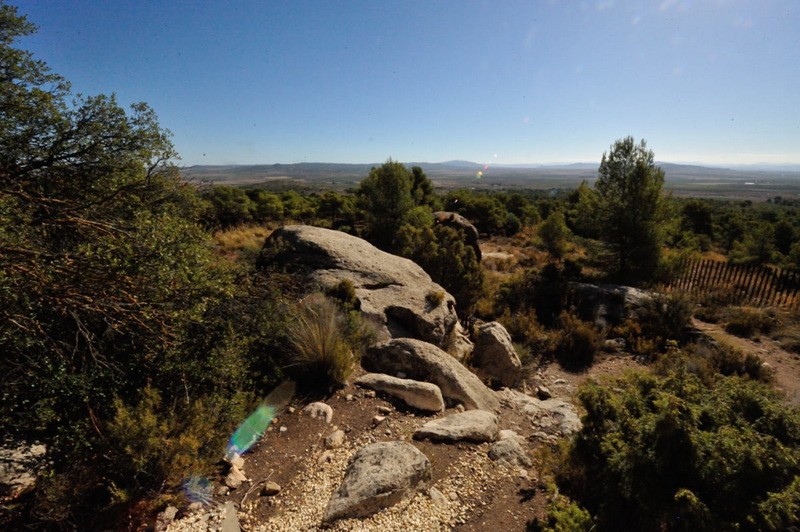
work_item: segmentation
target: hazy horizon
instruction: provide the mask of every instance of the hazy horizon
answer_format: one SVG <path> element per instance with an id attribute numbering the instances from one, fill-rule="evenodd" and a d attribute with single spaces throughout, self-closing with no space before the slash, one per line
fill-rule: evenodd
<path id="1" fill-rule="evenodd" d="M 646 139 L 658 160 L 718 167 L 800 164 L 800 64 L 796 57 L 800 1 L 701 0 L 544 2 L 425 1 L 267 2 L 243 0 L 220 5 L 207 0 L 160 2 L 153 0 L 107 2 L 96 0 L 23 2 L 11 0 L 40 30 L 19 43 L 72 82 L 75 93 L 116 93 L 122 105 L 145 100 L 155 109 L 163 126 L 171 130 L 183 165 L 270 164 L 263 161 L 349 163 L 353 161 L 426 161 L 469 160 L 481 164 L 563 164 L 597 162 L 614 141 L 629 135 Z"/>

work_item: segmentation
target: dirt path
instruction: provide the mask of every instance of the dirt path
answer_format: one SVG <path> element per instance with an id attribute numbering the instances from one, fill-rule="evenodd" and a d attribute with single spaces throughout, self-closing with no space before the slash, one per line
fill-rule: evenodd
<path id="1" fill-rule="evenodd" d="M 781 348 L 777 342 L 765 337 L 761 337 L 757 339 L 748 339 L 735 336 L 726 332 L 721 325 L 708 323 L 693 318 L 693 325 L 719 343 L 733 347 L 745 353 L 754 353 L 760 357 L 775 370 L 775 387 L 784 393 L 786 402 L 792 405 L 800 405 L 800 355 L 788 352 Z"/>

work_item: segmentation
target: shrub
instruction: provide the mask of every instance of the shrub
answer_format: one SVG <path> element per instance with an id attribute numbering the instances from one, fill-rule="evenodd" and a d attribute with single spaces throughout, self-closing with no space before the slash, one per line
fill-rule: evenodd
<path id="1" fill-rule="evenodd" d="M 288 366 L 306 377 L 311 382 L 328 382 L 335 385 L 343 385 L 352 372 L 356 361 L 356 357 L 345 333 L 345 316 L 333 302 L 319 294 L 312 294 L 303 301 L 297 310 L 295 321 L 289 327 L 289 340 L 292 348 Z"/>
<path id="2" fill-rule="evenodd" d="M 445 293 L 441 290 L 431 290 L 426 293 L 425 298 L 426 302 L 430 308 L 436 308 L 441 305 L 445 297 Z"/>
<path id="3" fill-rule="evenodd" d="M 709 389 L 695 376 L 678 368 L 661 376 L 631 374 L 606 387 L 591 383 L 580 389 L 579 397 L 584 408 L 583 427 L 565 455 L 556 480 L 564 492 L 594 515 L 600 530 L 668 530 L 697 529 L 714 530 L 761 529 L 758 525 L 769 519 L 771 530 L 783 529 L 800 519 L 796 480 L 800 474 L 800 412 L 781 404 L 775 392 L 760 383 L 735 377 L 721 378 Z"/>
<path id="4" fill-rule="evenodd" d="M 725 326 L 725 331 L 731 334 L 742 337 L 753 337 L 756 333 L 765 334 L 770 333 L 775 327 L 777 323 L 776 318 L 763 310 L 746 308 L 740 308 L 736 313 L 731 313 Z"/>
<path id="5" fill-rule="evenodd" d="M 351 280 L 345 279 L 342 280 L 326 292 L 326 295 L 340 302 L 340 303 L 345 310 L 360 310 L 360 302 L 357 297 L 355 292 L 355 288 Z"/>
<path id="6" fill-rule="evenodd" d="M 576 503 L 568 498 L 563 496 L 556 496 L 548 507 L 548 514 L 547 519 L 543 522 L 537 518 L 527 524 L 527 532 L 588 532 L 594 529 L 593 520 L 589 512 L 582 508 Z"/>
<path id="7" fill-rule="evenodd" d="M 557 336 L 556 354 L 562 366 L 573 371 L 585 368 L 592 364 L 595 356 L 602 346 L 603 336 L 594 326 L 564 311 L 559 318 L 561 329 Z"/>

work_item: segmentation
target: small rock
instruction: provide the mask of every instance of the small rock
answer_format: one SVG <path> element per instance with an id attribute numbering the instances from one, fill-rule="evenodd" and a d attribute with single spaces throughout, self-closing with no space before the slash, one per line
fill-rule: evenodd
<path id="1" fill-rule="evenodd" d="M 544 400 L 552 398 L 552 393 L 547 387 L 543 386 L 539 386 L 536 390 L 536 396 L 540 399 Z"/>
<path id="2" fill-rule="evenodd" d="M 282 489 L 280 485 L 274 482 L 270 481 L 265 483 L 261 490 L 260 494 L 263 496 L 272 496 L 278 494 Z"/>
<path id="3" fill-rule="evenodd" d="M 345 438 L 345 434 L 343 430 L 336 430 L 328 435 L 325 439 L 324 443 L 326 448 L 330 449 L 335 448 L 341 447 L 343 445 Z"/>
<path id="4" fill-rule="evenodd" d="M 502 429 L 504 430 L 500 430 L 498 437 L 498 441 L 500 441 L 508 439 L 513 439 L 520 438 L 520 437 L 515 431 L 507 429 Z"/>
<path id="5" fill-rule="evenodd" d="M 452 491 L 448 493 L 448 498 L 452 501 L 457 502 L 459 499 L 459 497 L 457 493 Z"/>
<path id="6" fill-rule="evenodd" d="M 465 408 L 463 404 L 460 403 L 456 405 L 455 410 L 460 413 L 465 411 Z"/>
<path id="7" fill-rule="evenodd" d="M 279 428 L 279 432 L 282 433 L 284 433 L 288 431 L 288 428 L 286 426 L 282 426 Z"/>
<path id="8" fill-rule="evenodd" d="M 322 464 L 326 463 L 331 462 L 333 458 L 333 454 L 329 451 L 325 450 L 320 456 L 317 460 L 317 464 Z"/>
<path id="9" fill-rule="evenodd" d="M 385 420 L 385 416 L 377 415 L 372 418 L 372 425 L 375 426 L 379 425 L 381 423 Z"/>
<path id="10" fill-rule="evenodd" d="M 303 412 L 308 414 L 313 418 L 322 418 L 326 423 L 330 423 L 333 415 L 333 411 L 331 407 L 325 403 L 319 402 L 314 402 L 306 406 L 303 410 Z"/>
<path id="11" fill-rule="evenodd" d="M 194 502 L 190 504 L 189 504 L 187 508 L 188 513 L 189 512 L 193 512 L 201 510 L 203 507 L 203 503 L 199 502 Z"/>
<path id="12" fill-rule="evenodd" d="M 166 521 L 173 521 L 177 514 L 178 510 L 179 509 L 173 506 L 169 506 L 158 516 L 162 519 Z"/>
<path id="13" fill-rule="evenodd" d="M 244 460 L 241 455 L 237 453 L 233 453 L 232 455 L 227 458 L 228 463 L 233 466 L 237 467 L 238 469 L 243 470 L 244 468 Z"/>
<path id="14" fill-rule="evenodd" d="M 296 409 L 295 407 L 291 406 L 290 405 L 287 409 L 287 411 L 291 414 L 295 413 Z"/>
<path id="15" fill-rule="evenodd" d="M 448 506 L 448 500 L 441 491 L 434 487 L 431 487 L 428 492 L 428 495 L 433 502 L 438 506 Z"/>
<path id="16" fill-rule="evenodd" d="M 218 486 L 215 492 L 218 497 L 222 497 L 227 496 L 230 491 L 228 487 L 224 485 Z"/>
<path id="17" fill-rule="evenodd" d="M 369 390 L 365 392 L 365 397 L 371 398 L 375 398 L 377 394 L 376 391 L 372 390 Z"/>
<path id="18" fill-rule="evenodd" d="M 390 436 L 392 435 L 392 431 L 390 429 L 386 429 L 384 432 L 384 433 L 386 436 Z"/>
<path id="19" fill-rule="evenodd" d="M 482 410 L 471 410 L 454 414 L 430 421 L 414 432 L 414 439 L 429 439 L 435 441 L 453 442 L 466 441 L 478 443 L 496 441 L 499 433 L 498 418 L 494 413 Z"/>
<path id="20" fill-rule="evenodd" d="M 231 466 L 230 472 L 228 474 L 225 480 L 225 485 L 232 489 L 238 488 L 243 482 L 247 481 L 246 476 L 235 466 Z"/>
<path id="21" fill-rule="evenodd" d="M 525 466 L 530 467 L 532 464 L 530 459 L 526 454 L 524 450 L 521 446 L 518 439 L 513 438 L 495 442 L 491 447 L 488 454 L 493 461 L 498 461 L 512 465 Z"/>
<path id="22" fill-rule="evenodd" d="M 345 396 L 345 400 L 349 402 L 355 400 L 355 398 L 353 394 L 348 394 Z"/>
<path id="23" fill-rule="evenodd" d="M 377 410 L 378 410 L 380 414 L 387 415 L 391 413 L 392 409 L 389 407 L 381 405 L 382 406 L 378 406 Z"/>

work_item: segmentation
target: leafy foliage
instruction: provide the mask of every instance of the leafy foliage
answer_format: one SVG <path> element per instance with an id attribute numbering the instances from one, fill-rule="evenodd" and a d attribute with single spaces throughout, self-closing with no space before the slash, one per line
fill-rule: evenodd
<path id="1" fill-rule="evenodd" d="M 644 140 L 637 145 L 631 136 L 614 142 L 609 153 L 604 153 L 595 186 L 599 196 L 599 205 L 601 237 L 610 246 L 615 258 L 617 276 L 627 284 L 641 282 L 651 279 L 657 268 L 664 239 L 663 226 L 667 220 L 668 212 L 666 199 L 662 194 L 664 171 L 654 165 L 654 153 L 647 149 Z"/>
<path id="2" fill-rule="evenodd" d="M 680 530 L 758 529 L 765 520 L 763 509 L 769 507 L 769 518 L 776 530 L 797 522 L 796 480 L 800 471 L 800 417 L 797 411 L 781 405 L 774 393 L 762 384 L 736 377 L 722 378 L 709 390 L 692 374 L 678 370 L 661 377 L 641 374 L 632 374 L 615 383 L 613 388 L 590 384 L 581 389 L 579 396 L 586 411 L 583 428 L 568 452 L 558 476 L 559 485 L 596 517 L 599 529 Z"/>

